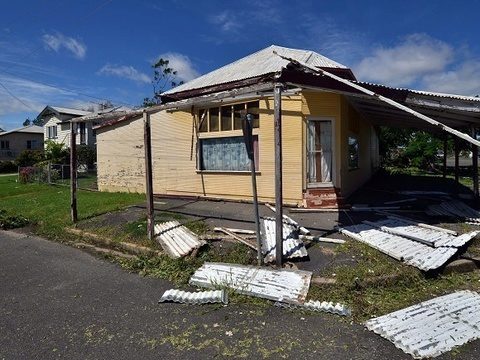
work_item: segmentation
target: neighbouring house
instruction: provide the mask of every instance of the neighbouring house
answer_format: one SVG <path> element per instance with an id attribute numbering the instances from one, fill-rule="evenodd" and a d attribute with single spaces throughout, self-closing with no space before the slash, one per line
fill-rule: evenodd
<path id="1" fill-rule="evenodd" d="M 464 129 L 480 122 L 480 99 L 460 96 L 400 89 L 357 81 L 351 69 L 312 51 L 271 46 L 170 90 L 162 94 L 162 105 L 150 110 L 153 168 L 153 192 L 158 195 L 214 198 L 234 200 L 251 200 L 252 192 L 248 158 L 242 136 L 242 123 L 246 112 L 254 116 L 254 144 L 259 200 L 269 202 L 275 200 L 274 86 L 281 85 L 283 192 L 283 203 L 309 207 L 335 206 L 366 182 L 379 166 L 377 125 L 415 127 L 439 132 L 445 129 L 419 119 L 417 112 L 423 112 L 449 126 Z M 95 127 L 97 134 L 97 151 L 98 185 L 100 190 L 145 192 L 144 123 L 141 114 L 137 111 L 105 122 Z M 380 101 L 379 94 L 415 110 L 412 114 Z M 368 95 L 353 86 L 372 92 Z"/>
<path id="2" fill-rule="evenodd" d="M 70 119 L 86 115 L 92 113 L 89 111 L 79 110 L 77 109 L 53 106 L 48 105 L 42 110 L 38 116 L 42 121 L 44 125 L 44 141 L 50 140 L 56 143 L 61 143 L 70 148 Z M 92 146 L 96 144 L 95 134 L 92 128 L 92 123 L 83 123 L 78 130 L 79 135 L 77 138 L 77 144 L 82 144 Z"/>
<path id="3" fill-rule="evenodd" d="M 30 125 L 12 130 L 0 133 L 0 160 L 15 160 L 20 153 L 24 150 L 36 150 L 43 149 L 43 130 L 42 126 Z"/>

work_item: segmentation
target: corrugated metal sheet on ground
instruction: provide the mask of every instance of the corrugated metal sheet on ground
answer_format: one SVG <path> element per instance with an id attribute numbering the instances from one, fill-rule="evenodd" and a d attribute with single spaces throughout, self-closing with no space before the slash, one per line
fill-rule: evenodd
<path id="1" fill-rule="evenodd" d="M 480 338 L 480 295 L 471 291 L 461 291 L 435 298 L 401 310 L 368 321 L 364 324 L 370 330 L 393 342 L 396 347 L 416 358 L 434 357 L 450 350 L 455 347 L 476 339 Z"/>
<path id="2" fill-rule="evenodd" d="M 170 257 L 177 258 L 182 257 L 187 255 L 195 249 L 200 247 L 206 243 L 204 240 L 199 240 L 197 236 L 177 221 L 170 221 L 165 223 L 155 224 L 155 230 L 156 238 L 162 247 Z"/>
<path id="3" fill-rule="evenodd" d="M 444 216 L 457 217 L 463 219 L 468 222 L 473 224 L 480 225 L 480 212 L 470 207 L 464 203 L 460 201 L 450 201 L 448 202 L 443 202 L 439 204 L 430 205 L 427 210 L 427 214 L 433 216 Z"/>
<path id="4" fill-rule="evenodd" d="M 436 269 L 443 265 L 456 253 L 458 249 L 445 247 L 434 248 L 424 244 L 396 235 L 387 233 L 377 229 L 371 225 L 363 224 L 359 224 L 339 229 L 340 232 L 346 235 L 364 243 L 392 257 L 409 265 L 414 266 L 424 271 Z"/>
<path id="5" fill-rule="evenodd" d="M 227 293 L 223 290 L 215 290 L 196 292 L 189 292 L 176 289 L 168 289 L 162 296 L 159 302 L 173 302 L 193 304 L 218 303 L 222 303 L 227 304 L 228 302 Z"/>
<path id="6" fill-rule="evenodd" d="M 284 269 L 280 270 L 258 267 L 224 263 L 205 263 L 202 267 L 197 270 L 190 279 L 190 284 L 210 288 L 221 287 L 225 286 L 233 289 L 243 294 L 255 296 L 272 300 L 295 304 L 304 304 L 309 289 L 312 273 L 307 271 Z"/>
<path id="7" fill-rule="evenodd" d="M 479 231 L 470 232 L 458 236 L 439 230 L 427 228 L 415 225 L 410 222 L 402 220 L 398 218 L 389 218 L 387 219 L 369 223 L 374 224 L 382 231 L 387 232 L 408 238 L 412 240 L 421 242 L 433 247 L 455 247 L 457 248 L 463 246 L 478 235 Z"/>
<path id="8" fill-rule="evenodd" d="M 309 256 L 303 242 L 298 237 L 298 232 L 297 227 L 289 224 L 283 223 L 283 255 L 287 258 L 299 258 Z M 261 219 L 262 247 L 262 252 L 265 256 L 265 262 L 271 262 L 276 260 L 276 221 L 272 218 L 265 218 Z"/>
<path id="9" fill-rule="evenodd" d="M 328 302 L 322 301 L 324 302 L 310 300 L 302 305 L 296 305 L 288 304 L 280 302 L 276 302 L 275 305 L 279 307 L 290 308 L 296 308 L 304 310 L 320 312 L 325 312 L 335 314 L 342 316 L 351 316 L 351 311 L 348 307 L 344 305 L 339 303 Z"/>

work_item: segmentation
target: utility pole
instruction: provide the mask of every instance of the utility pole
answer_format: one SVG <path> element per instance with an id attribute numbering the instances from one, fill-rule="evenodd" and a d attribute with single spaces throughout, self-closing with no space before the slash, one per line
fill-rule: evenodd
<path id="1" fill-rule="evenodd" d="M 276 222 L 276 263 L 277 267 L 281 268 L 283 264 L 283 191 L 282 168 L 282 127 L 281 108 L 282 84 L 276 83 L 274 86 L 274 130 L 275 152 L 275 206 L 276 210 L 275 214 Z"/>
<path id="2" fill-rule="evenodd" d="M 143 112 L 144 130 L 144 139 L 145 161 L 146 190 L 147 212 L 147 234 L 149 239 L 152 239 L 154 236 L 154 214 L 153 191 L 152 159 L 151 144 L 151 134 L 150 115 L 145 111 Z"/>

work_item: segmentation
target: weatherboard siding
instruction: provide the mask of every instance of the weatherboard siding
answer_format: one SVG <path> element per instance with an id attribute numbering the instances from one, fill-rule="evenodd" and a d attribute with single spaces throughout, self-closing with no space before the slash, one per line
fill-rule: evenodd
<path id="1" fill-rule="evenodd" d="M 119 123 L 110 127 L 98 130 L 97 139 L 97 179 L 99 189 L 103 191 L 118 192 L 135 192 L 140 193 L 145 192 L 145 166 L 143 140 L 143 122 L 141 118 Z"/>
<path id="2" fill-rule="evenodd" d="M 230 199 L 235 200 L 250 200 L 252 191 L 250 172 L 201 172 L 197 170 L 196 137 L 192 140 L 192 116 L 190 112 L 182 111 L 169 112 L 162 111 L 151 115 L 153 175 L 153 189 L 155 194 L 194 196 Z M 144 192 L 144 182 L 143 124 L 141 118 L 98 130 L 97 138 L 98 160 L 98 184 L 101 191 L 126 191 Z M 284 150 L 283 155 L 284 199 L 287 203 L 302 204 L 302 134 L 301 97 L 297 96 L 283 99 L 283 124 L 282 133 Z M 272 201 L 274 197 L 274 148 L 273 99 L 260 100 L 260 128 L 254 130 L 259 139 L 259 168 L 257 176 L 258 195 L 262 201 Z M 226 132 L 219 132 L 213 135 L 202 133 L 199 137 L 224 136 L 242 136 L 241 130 Z"/>

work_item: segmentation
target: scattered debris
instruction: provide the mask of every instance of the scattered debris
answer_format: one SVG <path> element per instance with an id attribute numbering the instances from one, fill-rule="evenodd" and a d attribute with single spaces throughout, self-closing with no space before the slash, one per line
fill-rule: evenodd
<path id="1" fill-rule="evenodd" d="M 405 203 L 410 202 L 417 201 L 417 198 L 409 198 L 407 199 L 391 201 L 384 202 L 385 205 L 391 205 Z"/>
<path id="2" fill-rule="evenodd" d="M 477 263 L 473 260 L 464 258 L 462 258 L 453 261 L 446 265 L 445 269 L 443 273 L 445 274 L 458 273 L 465 273 L 474 271 L 478 269 Z"/>
<path id="3" fill-rule="evenodd" d="M 351 207 L 351 210 L 356 211 L 362 212 L 365 211 L 369 211 L 388 210 L 398 210 L 403 209 L 399 206 L 366 206 L 362 205 L 362 206 L 355 205 Z"/>
<path id="4" fill-rule="evenodd" d="M 305 235 L 309 235 L 310 233 L 310 231 L 309 230 L 305 228 L 300 226 L 296 221 L 292 219 L 288 216 L 284 214 L 283 213 L 283 218 L 287 223 L 296 227 L 298 227 L 300 232 Z M 276 212 L 276 208 L 273 206 L 267 203 L 264 205 L 266 206 L 274 212 Z"/>
<path id="5" fill-rule="evenodd" d="M 206 263 L 194 273 L 190 279 L 190 284 L 207 288 L 226 287 L 231 288 L 243 294 L 284 302 L 295 304 L 304 304 L 309 289 L 312 273 L 307 271 L 284 269 L 270 269 L 262 267 L 248 266 L 235 264 L 219 263 Z"/>
<path id="6" fill-rule="evenodd" d="M 174 289 L 169 289 L 164 293 L 158 303 L 167 302 L 172 302 L 194 304 L 219 303 L 227 304 L 229 299 L 225 290 L 216 290 L 196 292 L 190 292 Z"/>
<path id="7" fill-rule="evenodd" d="M 155 233 L 158 241 L 168 255 L 173 258 L 179 258 L 187 255 L 195 249 L 197 249 L 207 243 L 203 240 L 199 240 L 195 234 L 177 221 L 170 221 L 165 223 L 155 224 Z"/>
<path id="8" fill-rule="evenodd" d="M 343 304 L 323 301 L 324 302 L 310 300 L 302 305 L 293 305 L 280 302 L 275 302 L 275 306 L 286 308 L 293 308 L 312 311 L 321 312 L 325 312 L 335 314 L 342 316 L 351 316 L 351 310 Z"/>
<path id="9" fill-rule="evenodd" d="M 246 245 L 256 251 L 257 251 L 257 246 L 255 242 L 251 241 L 250 241 L 235 234 L 227 228 L 218 227 L 217 226 L 216 231 L 222 232 L 228 235 L 234 239 Z"/>
<path id="10" fill-rule="evenodd" d="M 397 217 L 388 217 L 390 218 L 373 222 L 371 221 L 364 221 L 363 223 L 379 229 L 385 232 L 401 236 L 436 248 L 439 247 L 461 247 L 470 241 L 478 235 L 480 231 L 475 231 L 456 236 L 437 227 L 430 226 L 432 227 L 419 226 L 416 224 Z"/>
<path id="11" fill-rule="evenodd" d="M 404 237 L 392 234 L 379 230 L 372 226 L 367 224 L 360 224 L 338 229 L 343 234 L 368 245 L 392 257 L 409 265 L 414 266 L 424 271 L 436 269 L 444 265 L 457 252 L 458 248 L 444 247 L 434 248 L 416 241 L 411 240 Z"/>
<path id="12" fill-rule="evenodd" d="M 313 276 L 311 280 L 311 283 L 317 285 L 335 285 L 337 281 L 335 278 L 329 278 L 317 276 Z"/>
<path id="13" fill-rule="evenodd" d="M 228 230 L 229 232 L 241 234 L 254 235 L 256 234 L 256 232 L 252 230 L 241 229 L 229 228 L 216 227 L 215 226 L 214 231 L 220 232 L 224 232 L 224 230 Z"/>
<path id="14" fill-rule="evenodd" d="M 480 225 L 480 212 L 470 207 L 463 202 L 454 200 L 454 201 L 443 202 L 439 204 L 434 205 L 430 205 L 427 210 L 427 214 L 433 216 L 446 216 L 458 218 L 465 220 L 468 224 Z"/>
<path id="15" fill-rule="evenodd" d="M 98 245 L 101 245 L 109 247 L 114 247 L 119 248 L 125 251 L 136 255 L 155 256 L 161 255 L 163 253 L 159 250 L 156 250 L 151 248 L 128 242 L 121 242 L 110 239 L 102 235 L 97 234 L 84 231 L 80 229 L 70 228 L 66 227 L 65 230 L 70 233 L 76 235 L 89 238 L 93 242 Z"/>
<path id="16" fill-rule="evenodd" d="M 344 244 L 346 241 L 342 239 L 337 239 L 324 237 L 316 236 L 303 235 L 299 235 L 299 237 L 301 240 L 312 241 L 329 243 L 342 244 Z"/>
<path id="17" fill-rule="evenodd" d="M 128 254 L 110 249 L 98 247 L 93 245 L 81 242 L 79 242 L 74 244 L 75 247 L 80 248 L 87 250 L 89 250 L 98 254 L 104 255 L 111 256 L 119 257 L 127 259 L 135 259 L 138 257 L 137 256 L 129 254 Z"/>
<path id="18" fill-rule="evenodd" d="M 293 225 L 283 223 L 283 255 L 287 258 L 299 258 L 308 256 L 307 251 L 302 241 L 298 237 L 298 233 L 297 228 Z M 262 252 L 265 256 L 264 261 L 268 263 L 276 260 L 276 223 L 274 218 L 263 218 L 261 221 L 262 245 Z"/>
<path id="19" fill-rule="evenodd" d="M 289 209 L 290 214 L 291 213 L 308 213 L 323 212 L 321 213 L 330 212 L 336 212 L 347 211 L 350 209 L 348 208 L 337 208 L 339 207 L 331 208 L 326 207 L 324 208 L 293 208 Z"/>
<path id="20" fill-rule="evenodd" d="M 389 314 L 369 320 L 365 324 L 367 328 L 392 342 L 398 348 L 418 359 L 437 356 L 465 343 L 480 338 L 480 320 L 477 315 L 480 310 L 480 294 L 470 291 L 460 291 L 451 294 L 435 298 Z"/>
<path id="21" fill-rule="evenodd" d="M 399 194 L 411 196 L 423 195 L 434 196 L 449 196 L 452 194 L 446 193 L 448 192 L 436 191 L 398 191 Z"/>

